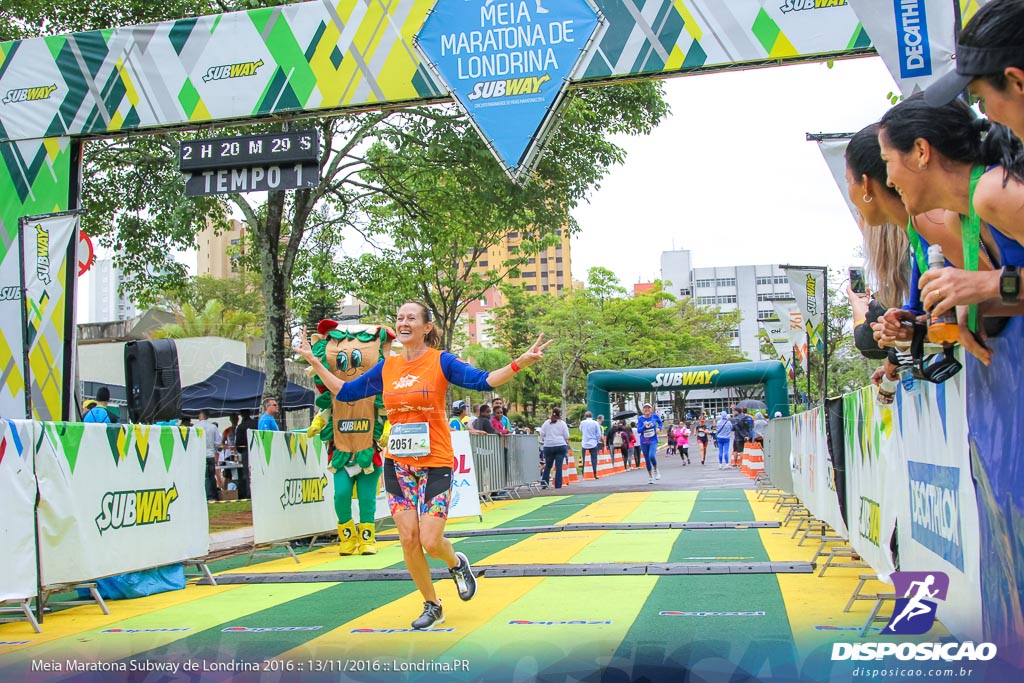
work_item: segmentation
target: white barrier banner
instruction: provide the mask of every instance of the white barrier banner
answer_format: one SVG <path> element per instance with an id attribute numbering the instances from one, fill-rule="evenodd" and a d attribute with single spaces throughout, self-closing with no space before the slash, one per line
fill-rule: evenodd
<path id="1" fill-rule="evenodd" d="M 900 494 L 898 488 L 890 483 L 899 480 L 902 460 L 900 453 L 900 435 L 894 424 L 894 409 L 877 404 L 875 387 L 867 387 L 844 396 L 844 424 L 846 463 L 847 512 L 851 527 L 850 544 L 857 552 L 878 574 L 881 579 L 890 583 L 889 575 L 896 570 L 890 546 L 890 540 L 895 530 Z"/>
<path id="2" fill-rule="evenodd" d="M 170 564 L 206 555 L 209 550 L 209 525 L 204 483 L 205 467 L 205 443 L 196 429 L 142 425 L 102 425 L 75 423 L 37 423 L 42 438 L 37 439 L 36 468 L 40 497 L 38 514 L 41 576 L 43 586 L 83 581 Z"/>
<path id="3" fill-rule="evenodd" d="M 0 601 L 28 598 L 37 594 L 35 523 L 34 518 L 36 490 L 33 449 L 35 438 L 34 422 L 28 421 L 12 421 L 0 419 L 0 502 L 0 536 L 3 540 L 5 557 L 0 564 Z"/>
<path id="4" fill-rule="evenodd" d="M 268 543 L 335 531 L 337 527 L 337 518 L 334 508 L 334 492 L 333 475 L 327 469 L 329 464 L 323 442 L 300 433 L 252 430 L 249 434 L 249 442 L 254 543 Z"/>
<path id="5" fill-rule="evenodd" d="M 479 493 L 468 431 L 452 431 L 451 436 L 454 456 L 451 497 L 449 508 L 449 518 L 481 516 Z"/>
<path id="6" fill-rule="evenodd" d="M 820 407 L 794 416 L 793 423 L 791 466 L 793 473 L 794 492 L 814 517 L 825 522 L 844 538 L 848 538 L 848 531 L 841 513 L 832 462 L 827 446 L 824 408 Z"/>
<path id="7" fill-rule="evenodd" d="M 982 640 L 981 594 L 979 525 L 977 502 L 971 471 L 966 424 L 966 407 L 963 390 L 964 372 L 940 385 L 918 382 L 919 390 L 908 395 L 900 385 L 895 403 L 904 459 L 899 477 L 890 481 L 899 482 L 899 545 L 900 567 L 901 571 L 943 571 L 950 577 L 947 599 L 938 603 L 937 617 L 957 638 Z"/>

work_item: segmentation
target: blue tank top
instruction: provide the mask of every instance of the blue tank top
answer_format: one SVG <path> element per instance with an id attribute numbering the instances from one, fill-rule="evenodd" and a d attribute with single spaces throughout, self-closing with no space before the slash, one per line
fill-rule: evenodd
<path id="1" fill-rule="evenodd" d="M 1024 246 L 1016 240 L 1005 235 L 992 225 L 988 224 L 990 231 L 999 251 L 1000 261 L 1000 266 L 1024 266 Z"/>

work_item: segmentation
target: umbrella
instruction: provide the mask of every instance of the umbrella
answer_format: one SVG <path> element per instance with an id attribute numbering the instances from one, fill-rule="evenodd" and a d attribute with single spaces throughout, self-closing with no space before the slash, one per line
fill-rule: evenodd
<path id="1" fill-rule="evenodd" d="M 736 408 L 744 408 L 748 410 L 766 410 L 766 404 L 762 401 L 755 399 L 745 399 L 736 403 Z"/>
<path id="2" fill-rule="evenodd" d="M 635 417 L 639 414 L 635 411 L 631 410 L 627 410 L 614 414 L 612 417 L 613 420 L 623 420 Z"/>

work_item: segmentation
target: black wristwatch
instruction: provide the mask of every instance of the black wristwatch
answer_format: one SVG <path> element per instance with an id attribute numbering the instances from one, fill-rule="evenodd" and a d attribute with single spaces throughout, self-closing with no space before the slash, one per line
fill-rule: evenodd
<path id="1" fill-rule="evenodd" d="M 1006 303 L 1017 303 L 1019 299 L 1021 284 L 1021 278 L 1018 266 L 1003 266 L 999 280 L 999 290 L 1002 301 Z"/>

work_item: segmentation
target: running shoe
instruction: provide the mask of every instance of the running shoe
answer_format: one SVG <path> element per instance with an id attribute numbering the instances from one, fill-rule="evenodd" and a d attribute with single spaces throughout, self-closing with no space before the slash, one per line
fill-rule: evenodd
<path id="1" fill-rule="evenodd" d="M 655 467 L 654 474 L 655 479 L 660 479 L 660 473 L 658 469 L 656 468 Z"/>
<path id="2" fill-rule="evenodd" d="M 653 476 L 651 476 L 649 482 L 649 484 L 654 484 L 655 481 Z"/>
<path id="3" fill-rule="evenodd" d="M 460 599 L 467 601 L 474 597 L 477 587 L 477 582 L 473 574 L 471 566 L 466 555 L 460 552 L 454 553 L 459 561 L 458 566 L 448 569 L 457 586 Z"/>
<path id="4" fill-rule="evenodd" d="M 413 629 L 422 630 L 429 629 L 435 625 L 443 624 L 445 620 L 440 602 L 440 599 L 437 605 L 428 601 L 424 602 L 424 610 L 420 617 L 414 620 L 411 625 Z"/>

